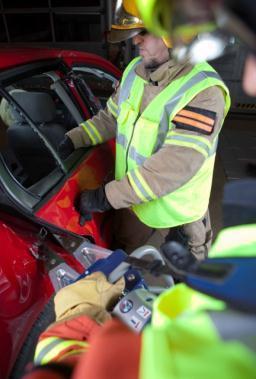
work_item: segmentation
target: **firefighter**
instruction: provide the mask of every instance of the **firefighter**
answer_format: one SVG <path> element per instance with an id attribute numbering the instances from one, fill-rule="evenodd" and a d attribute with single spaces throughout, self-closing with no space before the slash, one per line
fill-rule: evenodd
<path id="1" fill-rule="evenodd" d="M 96 145 L 116 137 L 116 152 L 115 179 L 103 186 L 94 190 L 85 190 L 81 193 L 79 211 L 83 216 L 90 212 L 101 212 L 115 208 L 115 247 L 121 247 L 129 252 L 142 245 L 155 233 L 158 237 L 181 240 L 199 260 L 207 255 L 212 236 L 208 212 L 208 208 L 218 136 L 230 105 L 230 99 L 228 89 L 213 68 L 205 62 L 193 66 L 188 61 L 178 65 L 170 56 L 169 42 L 166 38 L 156 37 L 146 32 L 133 1 L 117 1 L 113 23 L 109 41 L 118 42 L 132 38 L 134 43 L 139 49 L 140 56 L 132 60 L 124 72 L 119 86 L 107 103 L 107 107 L 91 119 L 83 122 L 80 126 L 68 132 L 59 150 L 63 159 L 74 150 L 83 146 Z"/>
<path id="2" fill-rule="evenodd" d="M 242 312 L 228 307 L 226 303 L 201 294 L 180 284 L 162 294 L 155 303 L 152 324 L 145 329 L 141 335 L 137 335 L 132 332 L 118 320 L 108 320 L 111 316 L 106 312 L 109 303 L 116 299 L 123 287 L 122 280 L 115 285 L 110 285 L 102 275 L 98 273 L 60 291 L 55 298 L 57 322 L 41 335 L 34 360 L 39 366 L 34 368 L 24 379 L 65 378 L 79 379 L 84 377 L 101 379 L 112 378 L 126 379 L 175 378 L 203 378 L 216 379 L 222 377 L 236 379 L 248 378 L 252 379 L 256 377 L 256 350 L 255 339 L 256 321 L 255 312 Z M 231 184 L 230 191 L 226 195 L 229 210 L 232 209 L 231 221 L 221 233 L 210 252 L 210 257 L 239 257 L 242 264 L 241 256 L 255 258 L 256 234 L 256 218 L 251 206 L 246 214 L 243 207 L 246 199 L 255 194 L 255 190 L 243 192 L 240 189 L 234 197 L 235 182 Z M 238 292 L 246 294 L 245 285 L 247 278 L 238 275 Z M 232 221 L 237 220 L 238 213 L 243 219 L 243 226 L 238 226 Z M 239 199 L 240 204 L 235 215 L 234 205 Z M 70 304 L 66 300 L 74 299 Z"/>
<path id="3" fill-rule="evenodd" d="M 203 379 L 207 378 L 212 379 L 224 378 L 231 379 L 254 379 L 256 375 L 256 342 L 255 338 L 256 324 L 255 303 L 253 312 L 246 312 L 230 307 L 224 302 L 195 291 L 183 284 L 178 284 L 158 297 L 154 304 L 152 322 L 138 335 L 117 319 L 111 319 L 108 309 L 122 292 L 124 284 L 123 279 L 113 285 L 108 283 L 104 275 L 98 272 L 60 290 L 55 297 L 56 322 L 48 327 L 40 336 L 36 349 L 33 368 L 22 379 L 80 379 L 84 378 L 97 379 L 156 379 Z M 219 257 L 241 257 L 254 258 L 253 264 L 255 264 L 256 224 L 229 227 L 221 233 L 212 249 L 210 256 Z M 224 297 L 230 290 L 233 297 L 238 293 L 246 293 L 246 272 L 241 276 L 238 266 L 235 271 L 237 275 L 237 288 L 223 288 Z M 221 278 L 216 285 L 221 287 Z"/>

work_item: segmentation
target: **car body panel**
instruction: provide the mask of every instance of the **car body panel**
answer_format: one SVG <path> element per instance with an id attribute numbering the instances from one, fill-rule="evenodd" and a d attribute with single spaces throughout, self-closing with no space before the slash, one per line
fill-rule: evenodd
<path id="1" fill-rule="evenodd" d="M 85 63 L 89 66 L 96 66 L 112 73 L 117 77 L 120 77 L 120 71 L 112 64 L 105 59 L 99 56 L 90 53 L 86 53 L 81 51 L 69 50 L 64 50 L 43 48 L 37 49 L 39 48 L 10 48 L 1 48 L 0 55 L 0 70 L 3 69 L 5 70 L 14 67 L 32 62 L 50 59 L 57 58 L 63 59 L 67 65 L 71 67 L 74 64 Z"/>
<path id="2" fill-rule="evenodd" d="M 0 327 L 1 341 L 5 342 L 1 344 L 0 377 L 4 378 L 12 367 L 25 339 L 36 319 L 41 312 L 53 293 L 53 287 L 45 270 L 43 262 L 36 260 L 30 251 L 38 240 L 37 235 L 39 231 L 39 227 L 31 227 L 31 224 L 25 221 L 19 222 L 16 217 L 1 214 L 0 229 L 1 243 L 0 266 L 0 301 L 1 305 L 0 314 Z M 54 250 L 58 252 L 70 265 L 79 272 L 82 272 L 82 267 L 69 255 L 56 245 L 53 245 Z"/>
<path id="3" fill-rule="evenodd" d="M 109 180 L 110 174 L 114 168 L 114 141 L 84 151 L 84 161 L 73 162 L 70 168 L 67 164 L 67 176 L 63 172 L 63 177 L 53 188 L 40 198 L 35 207 L 26 212 L 17 202 L 11 193 L 12 189 L 1 184 L 0 193 L 0 200 L 5 194 L 7 201 L 0 209 L 0 300 L 1 304 L 0 315 L 0 378 L 7 378 L 10 374 L 21 349 L 33 325 L 53 294 L 53 288 L 43 262 L 37 259 L 33 253 L 33 247 L 37 242 L 41 228 L 55 228 L 60 231 L 65 231 L 71 239 L 76 235 L 86 236 L 103 247 L 108 247 L 111 237 L 111 211 L 104 214 L 94 214 L 92 219 L 83 226 L 79 226 L 79 215 L 75 208 L 74 203 L 80 191 L 86 188 L 94 188 Z M 39 62 L 59 57 L 71 70 L 73 65 L 79 68 L 79 64 L 98 69 L 111 75 L 118 80 L 121 72 L 103 58 L 82 52 L 52 49 L 28 49 L 19 48 L 15 49 L 1 49 L 0 56 L 0 72 L 35 62 Z M 79 272 L 82 272 L 82 267 L 76 260 L 55 241 L 51 241 L 52 249 L 63 257 L 68 264 Z M 87 108 L 76 88 L 72 88 L 72 82 L 67 82 L 86 119 L 88 117 Z"/>
<path id="4" fill-rule="evenodd" d="M 78 234 L 93 237 L 95 243 L 105 247 L 107 244 L 107 233 L 104 228 L 108 229 L 108 225 L 106 223 L 99 232 L 98 225 L 102 225 L 106 215 L 100 214 L 94 214 L 91 221 L 86 222 L 84 226 L 80 226 L 79 221 L 79 215 L 74 204 L 80 192 L 85 189 L 93 189 L 99 187 L 102 183 L 102 179 L 106 181 L 109 174 L 114 165 L 114 156 L 111 148 L 111 144 L 104 144 L 93 149 L 75 171 L 65 182 L 59 191 L 44 205 L 35 213 L 37 217 L 57 226 Z"/>

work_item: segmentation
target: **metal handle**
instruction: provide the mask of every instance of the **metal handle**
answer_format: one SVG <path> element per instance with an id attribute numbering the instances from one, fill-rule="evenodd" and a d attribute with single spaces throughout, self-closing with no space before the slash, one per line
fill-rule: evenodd
<path id="1" fill-rule="evenodd" d="M 134 250 L 130 256 L 140 259 L 141 259 L 145 256 L 149 256 L 156 260 L 161 260 L 161 261 L 165 266 L 165 261 L 160 252 L 154 247 L 150 245 L 145 245 Z M 108 279 L 111 283 L 114 283 L 119 279 L 126 273 L 130 266 L 130 264 L 125 262 L 123 262 L 114 270 L 112 272 L 109 276 Z M 173 279 L 171 275 L 162 275 L 162 277 L 166 282 L 166 287 L 156 286 L 149 286 L 150 293 L 151 292 L 157 294 L 159 294 L 165 290 L 165 289 L 170 287 L 174 285 L 174 283 Z"/>
<path id="2" fill-rule="evenodd" d="M 149 245 L 145 245 L 134 250 L 131 256 L 138 258 L 142 258 L 145 256 L 150 256 L 154 259 L 159 260 L 165 265 L 165 261 L 158 249 L 153 246 Z M 163 292 L 166 288 L 167 287 L 155 286 L 148 286 L 149 291 L 155 294 L 159 294 Z M 171 275 L 162 275 L 162 278 L 166 281 L 166 285 L 168 288 L 173 286 L 174 285 L 174 281 Z"/>
<path id="3" fill-rule="evenodd" d="M 140 247 L 133 251 L 131 255 L 132 256 L 138 258 L 142 258 L 147 255 L 157 260 L 161 260 L 164 265 L 165 263 L 165 262 L 161 254 L 158 249 L 157 249 L 153 246 L 149 245 L 145 245 L 145 246 Z"/>

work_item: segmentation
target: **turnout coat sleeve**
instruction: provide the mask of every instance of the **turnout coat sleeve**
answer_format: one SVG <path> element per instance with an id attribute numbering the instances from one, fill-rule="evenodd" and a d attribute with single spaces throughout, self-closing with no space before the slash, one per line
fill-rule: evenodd
<path id="1" fill-rule="evenodd" d="M 89 344 L 84 350 L 76 351 L 72 345 L 70 353 L 77 353 L 61 357 L 57 357 L 49 364 L 33 367 L 22 379 L 64 379 L 68 378 L 77 379 L 85 378 L 96 379 L 111 379 L 118 377 L 124 379 L 139 378 L 139 374 L 141 343 L 141 335 L 134 333 L 118 320 L 114 319 L 109 321 L 103 326 L 99 326 L 91 319 L 85 316 L 80 316 L 71 319 L 65 322 L 55 324 L 48 328 L 40 337 L 40 341 L 49 338 L 59 338 L 67 341 L 78 341 Z"/>
<path id="2" fill-rule="evenodd" d="M 144 162 L 144 163 L 139 169 L 139 173 L 155 196 L 160 197 L 172 192 L 179 188 L 189 181 L 196 173 L 200 169 L 206 158 L 202 151 L 192 144 L 188 146 L 175 146 L 175 144 L 169 144 L 165 142 L 159 150 Z M 204 141 L 211 144 L 219 133 L 221 128 L 224 115 L 224 109 L 225 105 L 224 98 L 221 88 L 215 86 L 204 90 L 189 103 L 189 107 L 194 109 L 213 112 L 215 115 L 214 127 L 211 133 L 207 135 L 199 130 L 185 130 L 180 127 L 179 123 L 173 121 L 173 131 L 177 132 L 180 136 L 184 135 L 193 137 L 194 136 L 203 137 Z M 105 188 L 108 200 L 115 209 L 126 208 L 144 202 L 137 195 L 129 179 L 129 175 L 126 175 L 122 180 L 118 181 L 115 180 L 107 184 Z"/>

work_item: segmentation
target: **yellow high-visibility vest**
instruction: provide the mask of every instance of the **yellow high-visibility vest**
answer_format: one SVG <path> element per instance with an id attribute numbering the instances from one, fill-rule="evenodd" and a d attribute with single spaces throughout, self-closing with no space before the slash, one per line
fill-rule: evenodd
<path id="1" fill-rule="evenodd" d="M 135 58 L 128 66 L 124 73 L 121 84 L 117 113 L 116 163 L 115 180 L 121 180 L 126 174 L 134 190 L 142 202 L 138 205 L 133 206 L 133 211 L 144 224 L 154 228 L 166 228 L 193 222 L 203 217 L 207 210 L 209 201 L 217 142 L 217 136 L 212 144 L 203 136 L 181 133 L 174 129 L 172 121 L 177 113 L 190 103 L 193 98 L 205 89 L 214 86 L 218 86 L 222 89 L 225 100 L 225 113 L 223 121 L 230 107 L 230 98 L 228 89 L 214 69 L 206 62 L 195 65 L 191 71 L 173 81 L 155 97 L 140 115 L 140 106 L 144 91 L 144 86 L 147 82 L 135 73 L 135 68 L 140 62 L 140 58 Z M 164 143 L 177 146 L 183 146 L 197 150 L 205 157 L 204 163 L 195 175 L 181 187 L 171 193 L 159 198 L 153 192 L 149 185 L 140 174 L 139 168 L 144 162 L 148 158 L 158 151 Z"/>

